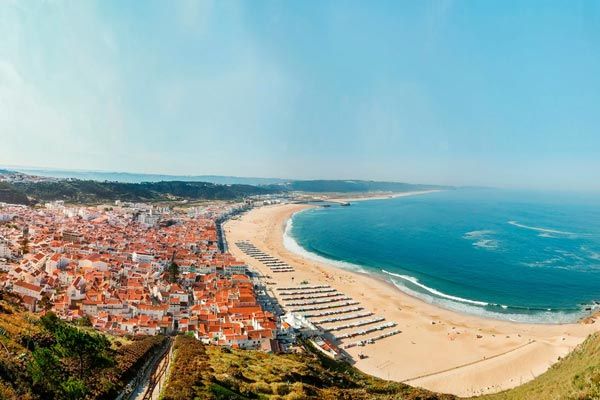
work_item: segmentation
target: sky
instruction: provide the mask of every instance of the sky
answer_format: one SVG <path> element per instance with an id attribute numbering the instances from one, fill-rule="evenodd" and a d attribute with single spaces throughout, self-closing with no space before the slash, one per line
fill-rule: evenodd
<path id="1" fill-rule="evenodd" d="M 600 189 L 600 1 L 316 1 L 222 1 L 0 0 L 0 164 L 71 169 L 195 175 L 208 174 L 309 179 L 366 179 L 461 185 L 485 185 L 527 188 Z"/>

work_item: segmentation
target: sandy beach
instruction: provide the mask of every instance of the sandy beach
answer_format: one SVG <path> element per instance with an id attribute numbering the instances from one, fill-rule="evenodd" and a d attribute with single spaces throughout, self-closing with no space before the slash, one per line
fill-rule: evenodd
<path id="1" fill-rule="evenodd" d="M 396 323 L 401 333 L 362 347 L 355 347 L 347 350 L 356 362 L 355 366 L 365 372 L 381 378 L 404 382 L 436 391 L 465 396 L 499 391 L 519 385 L 541 374 L 580 343 L 591 333 L 598 330 L 599 323 L 587 324 L 578 323 L 558 325 L 520 324 L 465 315 L 439 308 L 407 295 L 390 284 L 373 277 L 337 268 L 331 265 L 307 259 L 286 249 L 282 238 L 286 222 L 294 213 L 309 207 L 300 203 L 260 207 L 226 223 L 225 230 L 230 252 L 264 274 L 271 275 L 276 287 L 293 286 L 305 281 L 312 285 L 329 285 L 358 302 L 365 309 Z M 234 243 L 247 240 L 263 251 L 284 261 L 295 268 L 294 272 L 274 274 L 263 264 L 242 252 Z M 359 353 L 367 355 L 363 360 L 358 357 Z"/>

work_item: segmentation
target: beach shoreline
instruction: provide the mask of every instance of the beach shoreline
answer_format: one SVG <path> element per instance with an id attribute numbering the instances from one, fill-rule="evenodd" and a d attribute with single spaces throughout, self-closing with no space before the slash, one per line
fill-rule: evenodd
<path id="1" fill-rule="evenodd" d="M 318 207 L 319 206 L 310 205 L 304 209 L 297 211 L 290 215 L 284 224 L 284 247 L 291 252 L 305 258 L 328 265 L 333 268 L 351 272 L 370 278 L 376 279 L 400 292 L 404 295 L 408 296 L 420 302 L 449 311 L 461 314 L 474 316 L 478 318 L 495 321 L 500 321 L 513 324 L 558 325 L 568 325 L 576 323 L 590 323 L 600 317 L 600 310 L 594 312 L 590 312 L 567 321 L 555 322 L 550 322 L 539 320 L 522 321 L 506 318 L 506 316 L 515 314 L 505 314 L 497 312 L 488 312 L 494 315 L 480 314 L 460 310 L 456 310 L 446 305 L 434 304 L 410 292 L 399 287 L 393 282 L 395 274 L 382 269 L 379 271 L 372 269 L 368 271 L 359 265 L 351 264 L 345 261 L 333 260 L 305 250 L 291 235 L 288 235 L 288 226 L 296 215 L 302 212 Z M 458 300 L 450 300 L 449 305 L 453 302 L 463 304 L 462 301 L 470 303 L 478 303 L 481 301 L 468 299 L 462 299 Z M 293 241 L 294 246 L 298 247 L 301 251 L 294 250 L 285 244 L 286 240 Z M 348 268 L 336 265 L 339 263 L 352 265 Z M 440 294 L 449 298 L 452 296 L 442 293 Z M 433 294 L 426 294 L 425 296 L 434 297 Z M 371 200 L 371 198 L 364 198 L 361 200 Z M 498 304 L 491 304 L 497 306 L 501 306 Z M 429 287 L 426 291 L 432 290 Z"/>
<path id="2" fill-rule="evenodd" d="M 414 191 L 394 193 L 395 192 L 377 193 L 375 192 L 370 194 L 366 194 L 362 193 L 355 196 L 331 196 L 329 200 L 343 202 L 378 200 L 390 199 L 395 198 L 410 196 L 422 195 L 434 193 L 444 191 L 441 189 L 432 189 L 430 190 Z"/>
<path id="3" fill-rule="evenodd" d="M 311 284 L 327 284 L 359 302 L 366 309 L 397 323 L 402 333 L 361 348 L 352 348 L 347 350 L 356 362 L 356 367 L 374 376 L 404 382 L 436 391 L 466 396 L 499 391 L 519 385 L 542 373 L 559 358 L 567 354 L 589 334 L 597 330 L 597 324 L 527 324 L 463 314 L 433 305 L 405 293 L 390 282 L 373 274 L 350 271 L 320 260 L 308 258 L 289 250 L 284 244 L 284 234 L 287 222 L 296 213 L 315 206 L 303 204 L 286 204 L 256 208 L 238 219 L 229 221 L 224 225 L 231 252 L 265 275 L 274 275 L 271 280 L 278 286 L 290 286 L 306 280 Z M 296 269 L 293 273 L 273 274 L 260 263 L 241 252 L 233 243 L 240 240 L 248 240 L 264 251 L 284 261 Z M 357 356 L 360 352 L 367 356 L 363 360 Z"/>

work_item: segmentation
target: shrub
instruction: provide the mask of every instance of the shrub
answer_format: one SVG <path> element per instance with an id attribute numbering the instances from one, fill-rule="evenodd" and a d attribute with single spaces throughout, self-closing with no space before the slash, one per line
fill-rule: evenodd
<path id="1" fill-rule="evenodd" d="M 288 394 L 290 391 L 290 387 L 291 386 L 286 383 L 278 382 L 276 382 L 271 384 L 272 392 L 275 394 L 283 396 Z"/>

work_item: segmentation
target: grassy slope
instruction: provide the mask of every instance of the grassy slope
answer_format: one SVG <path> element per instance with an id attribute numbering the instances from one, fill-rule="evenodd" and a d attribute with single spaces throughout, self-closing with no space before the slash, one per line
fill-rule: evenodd
<path id="1" fill-rule="evenodd" d="M 33 349 L 50 348 L 57 342 L 56 336 L 42 325 L 37 316 L 26 312 L 14 305 L 12 296 L 0 292 L 0 399 L 13 400 L 50 400 L 57 397 L 44 391 L 40 386 L 35 384 L 32 374 Z M 85 395 L 72 397 L 76 399 L 107 399 L 114 398 L 137 372 L 152 350 L 162 343 L 163 337 L 149 337 L 138 340 L 128 340 L 124 338 L 107 337 L 112 345 L 108 352 L 112 360 L 112 364 L 102 367 L 92 367 L 86 374 L 84 381 L 87 387 Z M 64 367 L 65 375 L 61 379 L 68 379 L 76 377 L 75 368 L 69 358 L 61 358 L 59 362 Z M 87 328 L 77 328 L 83 331 L 93 332 Z"/>
<path id="2" fill-rule="evenodd" d="M 335 362 L 319 356 L 315 353 L 274 355 L 258 351 L 238 350 L 229 350 L 210 346 L 206 347 L 194 339 L 186 336 L 178 336 L 175 345 L 175 357 L 167 386 L 163 394 L 163 400 L 206 399 L 320 399 L 324 400 L 345 399 L 441 399 L 454 399 L 453 396 L 436 394 L 400 383 L 386 381 L 369 376 L 346 364 Z"/>
<path id="3" fill-rule="evenodd" d="M 216 347 L 206 347 L 191 338 L 180 336 L 176 342 L 176 353 L 167 387 L 163 394 L 163 400 L 204 399 L 410 399 L 454 399 L 453 396 L 437 394 L 398 383 L 390 382 L 369 376 L 350 366 L 323 358 L 314 353 L 273 355 L 255 351 L 226 350 Z M 547 400 L 560 399 L 575 400 L 600 399 L 600 334 L 592 336 L 572 353 L 538 378 L 517 388 L 493 395 L 477 397 L 476 400 Z"/>

